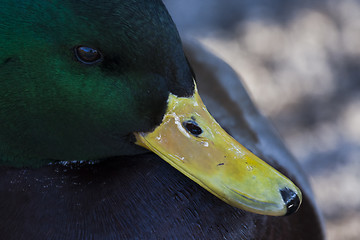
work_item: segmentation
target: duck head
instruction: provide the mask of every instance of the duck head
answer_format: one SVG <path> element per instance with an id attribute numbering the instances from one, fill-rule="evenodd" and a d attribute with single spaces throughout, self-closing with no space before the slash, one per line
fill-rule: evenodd
<path id="1" fill-rule="evenodd" d="M 232 205 L 255 213 L 279 216 L 295 212 L 301 203 L 301 192 L 290 180 L 258 158 L 227 134 L 210 115 L 201 100 L 196 87 L 194 75 L 183 53 L 181 42 L 174 24 L 161 0 L 129 0 L 117 1 L 71 0 L 33 1 L 25 0 L 20 4 L 16 1 L 1 1 L 0 44 L 0 164 L 15 167 L 37 167 L 54 161 L 95 160 L 114 156 L 139 154 L 147 149 L 154 152 L 174 167 L 216 196 Z"/>

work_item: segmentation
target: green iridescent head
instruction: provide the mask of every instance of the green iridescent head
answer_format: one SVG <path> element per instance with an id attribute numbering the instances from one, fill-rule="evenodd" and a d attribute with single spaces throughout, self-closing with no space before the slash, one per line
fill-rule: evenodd
<path id="1" fill-rule="evenodd" d="M 0 148 L 1 160 L 5 165 L 26 166 L 36 165 L 53 160 L 95 159 L 118 155 L 138 153 L 142 149 L 131 144 L 133 131 L 149 131 L 161 122 L 169 92 L 182 96 L 191 95 L 194 89 L 192 75 L 183 53 L 182 46 L 176 29 L 162 2 L 157 0 L 93 1 L 72 0 L 50 1 L 46 0 L 34 1 L 27 0 L 20 3 L 16 1 L 0 1 L 0 47 Z"/>

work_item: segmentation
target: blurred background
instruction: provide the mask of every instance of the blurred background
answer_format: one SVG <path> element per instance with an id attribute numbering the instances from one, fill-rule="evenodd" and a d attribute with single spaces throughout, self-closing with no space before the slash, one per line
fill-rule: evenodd
<path id="1" fill-rule="evenodd" d="M 263 114 L 268 117 L 280 133 L 289 149 L 294 154 L 308 174 L 319 206 L 325 219 L 328 240 L 360 240 L 360 62 L 360 0 L 192 0 L 164 0 L 182 35 L 194 37 L 203 43 L 210 50 L 232 66 L 242 78 L 251 96 Z"/>

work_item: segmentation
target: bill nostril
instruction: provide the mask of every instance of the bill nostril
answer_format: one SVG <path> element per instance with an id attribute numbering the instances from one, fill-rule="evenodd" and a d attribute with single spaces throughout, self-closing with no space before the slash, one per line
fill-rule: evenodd
<path id="1" fill-rule="evenodd" d="M 183 125 L 187 131 L 188 131 L 192 134 L 197 137 L 203 132 L 202 130 L 195 121 L 191 120 L 189 121 L 187 121 L 183 123 Z"/>
<path id="2" fill-rule="evenodd" d="M 287 208 L 287 212 L 286 215 L 290 215 L 296 212 L 298 209 L 300 205 L 300 200 L 298 195 L 292 190 L 288 188 L 282 188 L 284 189 L 280 189 L 280 192 L 284 202 L 285 203 Z"/>

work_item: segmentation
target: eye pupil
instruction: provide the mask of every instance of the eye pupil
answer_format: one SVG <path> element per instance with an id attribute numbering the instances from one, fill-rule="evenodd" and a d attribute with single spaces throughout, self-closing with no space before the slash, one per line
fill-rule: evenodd
<path id="1" fill-rule="evenodd" d="M 203 132 L 201 128 L 198 126 L 196 122 L 192 121 L 186 121 L 188 122 L 184 122 L 183 124 L 185 128 L 186 129 L 192 134 L 196 136 L 198 136 Z"/>
<path id="2" fill-rule="evenodd" d="M 75 50 L 75 54 L 78 60 L 83 63 L 88 64 L 93 64 L 102 61 L 102 54 L 96 49 L 91 47 L 85 46 L 79 46 L 74 49 Z"/>

